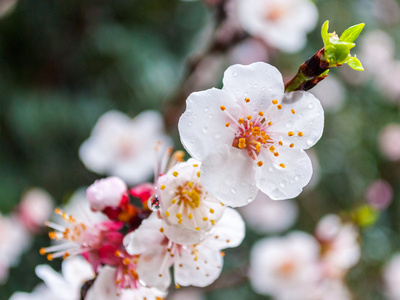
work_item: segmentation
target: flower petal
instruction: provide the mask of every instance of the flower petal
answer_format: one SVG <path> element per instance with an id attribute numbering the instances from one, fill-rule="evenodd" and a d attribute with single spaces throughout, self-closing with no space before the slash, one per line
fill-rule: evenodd
<path id="1" fill-rule="evenodd" d="M 266 153 L 260 153 L 264 161 L 263 166 L 259 167 L 256 174 L 257 186 L 260 190 L 268 195 L 271 199 L 276 200 L 290 199 L 298 196 L 301 192 L 303 187 L 310 181 L 312 173 L 312 166 L 311 161 L 307 154 L 302 150 L 286 148 L 282 148 L 279 152 L 279 157 L 274 157 Z"/>
<path id="2" fill-rule="evenodd" d="M 117 285 L 115 284 L 116 270 L 115 268 L 109 266 L 105 266 L 100 269 L 99 273 L 94 283 L 90 288 L 84 300 L 117 300 L 120 298 L 117 289 Z"/>
<path id="3" fill-rule="evenodd" d="M 161 243 L 165 236 L 161 231 L 160 233 L 160 228 L 163 227 L 163 223 L 161 219 L 158 218 L 157 212 L 153 212 L 148 218 L 144 220 L 139 227 L 134 231 L 126 235 L 124 239 L 123 243 L 126 248 L 127 252 L 133 255 L 143 253 L 161 244 Z"/>
<path id="4" fill-rule="evenodd" d="M 220 221 L 216 225 L 210 236 L 201 244 L 202 246 L 214 249 L 219 250 L 227 248 L 236 247 L 241 244 L 244 238 L 245 234 L 245 224 L 241 216 L 236 210 L 231 208 L 227 208 L 224 215 Z"/>
<path id="5" fill-rule="evenodd" d="M 315 96 L 310 93 L 302 91 L 297 91 L 286 94 L 285 95 L 281 102 L 282 108 L 271 115 L 270 120 L 273 124 L 269 127 L 269 131 L 273 133 L 274 140 L 278 140 L 283 141 L 284 145 L 294 144 L 294 148 L 301 149 L 307 149 L 314 145 L 319 140 L 322 135 L 324 124 L 324 112 L 320 102 Z M 293 132 L 294 136 L 289 136 L 289 132 Z M 301 136 L 299 136 L 299 132 L 301 132 Z"/>
<path id="6" fill-rule="evenodd" d="M 235 207 L 245 205 L 250 202 L 255 198 L 258 191 L 255 185 L 255 172 L 253 168 L 253 160 L 243 151 L 230 146 L 225 145 L 208 156 L 204 161 L 201 167 L 201 176 L 204 187 L 224 204 Z"/>
<path id="7" fill-rule="evenodd" d="M 175 261 L 174 266 L 174 273 L 175 283 L 183 286 L 194 285 L 192 286 L 204 287 L 209 285 L 218 278 L 221 272 L 223 263 L 222 256 L 218 250 L 207 248 L 202 245 L 198 245 L 193 247 L 183 248 L 179 256 Z"/>
<path id="8" fill-rule="evenodd" d="M 186 102 L 186 110 L 179 120 L 178 127 L 182 144 L 191 156 L 201 161 L 218 146 L 224 144 L 231 144 L 234 138 L 234 132 L 224 125 L 228 122 L 233 122 L 221 109 L 220 106 L 225 106 L 227 112 L 234 115 L 238 114 L 240 107 L 235 102 L 232 95 L 225 91 L 214 88 L 204 91 L 192 93 L 188 98 Z"/>
<path id="9" fill-rule="evenodd" d="M 165 291 L 169 286 L 171 282 L 171 278 L 169 268 L 172 264 L 172 259 L 170 255 L 165 248 L 156 247 L 153 251 L 149 251 L 141 255 L 139 258 L 137 266 L 137 272 L 139 276 L 139 280 L 144 286 L 149 287 L 153 287 Z"/>
<path id="10" fill-rule="evenodd" d="M 250 109 L 250 113 L 257 115 L 261 111 L 266 110 L 272 103 L 272 99 L 281 99 L 284 93 L 284 86 L 282 76 L 276 68 L 266 63 L 261 62 L 257 62 L 246 66 L 237 64 L 230 67 L 225 71 L 223 81 L 223 90 L 230 92 L 240 104 L 248 106 Z M 250 102 L 246 104 L 244 101 L 245 98 L 249 98 Z M 245 117 L 244 115 L 239 117 Z"/>

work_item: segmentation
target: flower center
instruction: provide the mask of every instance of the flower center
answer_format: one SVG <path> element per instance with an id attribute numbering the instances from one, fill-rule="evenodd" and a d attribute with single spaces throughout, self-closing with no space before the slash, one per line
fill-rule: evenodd
<path id="1" fill-rule="evenodd" d="M 266 20 L 274 22 L 278 20 L 284 16 L 287 12 L 287 8 L 283 5 L 279 4 L 274 4 L 276 5 L 271 5 L 267 7 L 264 11 L 264 15 Z"/>
<path id="2" fill-rule="evenodd" d="M 278 100 L 272 99 L 272 105 L 265 111 L 260 111 L 255 117 L 248 113 L 246 117 L 243 117 L 237 119 L 227 112 L 225 106 L 220 106 L 220 108 L 233 123 L 228 122 L 224 123 L 227 128 L 231 128 L 234 132 L 234 136 L 232 146 L 241 149 L 245 149 L 250 157 L 255 160 L 263 149 L 265 149 L 272 153 L 274 157 L 279 157 L 278 147 L 283 146 L 284 145 L 283 141 L 277 140 L 277 134 L 280 135 L 280 133 L 275 133 L 270 128 L 274 123 L 270 120 L 269 120 L 272 113 L 272 109 L 282 110 L 282 104 L 278 104 Z M 295 136 L 294 132 L 290 131 L 286 133 L 290 137 Z M 256 163 L 260 167 L 264 164 L 261 160 Z M 302 137 L 303 133 L 298 130 L 297 136 Z M 250 98 L 244 98 L 246 103 L 250 102 Z M 279 166 L 285 168 L 284 164 L 280 162 Z M 293 116 L 295 113 L 294 109 L 290 109 Z M 294 147 L 294 143 L 285 146 Z M 248 108 L 247 106 L 243 109 L 248 112 Z"/>

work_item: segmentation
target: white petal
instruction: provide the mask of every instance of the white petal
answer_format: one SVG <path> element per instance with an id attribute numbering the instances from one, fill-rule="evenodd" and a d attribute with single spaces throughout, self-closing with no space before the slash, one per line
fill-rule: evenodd
<path id="1" fill-rule="evenodd" d="M 271 104 L 273 99 L 281 99 L 284 93 L 284 86 L 282 76 L 276 68 L 266 63 L 261 62 L 257 62 L 246 66 L 237 64 L 230 67 L 225 71 L 223 81 L 223 89 L 233 94 L 236 100 L 244 107 L 249 106 L 249 113 L 255 115 L 262 111 L 266 110 Z M 250 102 L 246 104 L 244 101 L 245 98 L 250 98 Z M 244 112 L 240 117 L 246 117 L 247 114 Z"/>
<path id="2" fill-rule="evenodd" d="M 174 266 L 174 273 L 175 283 L 183 286 L 194 285 L 192 286 L 204 287 L 209 285 L 217 279 L 221 273 L 223 261 L 221 254 L 218 250 L 207 248 L 200 244 L 194 247 L 183 248 L 180 254 L 175 261 Z"/>
<path id="3" fill-rule="evenodd" d="M 53 270 L 50 266 L 46 265 L 40 265 L 36 266 L 35 271 L 38 277 L 42 279 L 50 290 L 55 293 L 60 293 L 68 295 L 74 294 L 75 290 L 71 292 L 71 288 L 69 284 L 65 281 L 61 274 Z"/>
<path id="4" fill-rule="evenodd" d="M 77 256 L 64 260 L 62 263 L 62 274 L 66 281 L 67 282 L 74 286 L 78 289 L 80 289 L 81 285 L 88 280 L 93 279 L 95 275 L 92 267 L 83 257 Z"/>
<path id="5" fill-rule="evenodd" d="M 276 200 L 290 199 L 299 195 L 306 184 L 310 181 L 312 173 L 312 166 L 311 161 L 307 154 L 302 150 L 287 148 L 281 148 L 278 157 L 274 157 L 265 152 L 260 154 L 261 157 L 264 162 L 263 166 L 258 168 L 256 178 L 257 182 L 257 186 L 260 190 L 268 195 L 271 199 Z M 284 163 L 284 168 L 279 165 Z"/>
<path id="6" fill-rule="evenodd" d="M 272 136 L 275 141 L 283 141 L 284 145 L 294 144 L 294 148 L 301 149 L 307 149 L 314 145 L 319 140 L 322 135 L 324 124 L 324 112 L 320 102 L 315 96 L 310 93 L 301 91 L 297 91 L 286 94 L 282 100 L 282 109 L 274 111 L 266 117 L 273 123 L 268 129 L 268 133 L 272 132 Z M 288 135 L 289 132 L 294 132 L 293 136 Z M 302 136 L 297 135 L 301 132 Z"/>
<path id="7" fill-rule="evenodd" d="M 245 205 L 254 199 L 258 190 L 255 185 L 255 172 L 253 168 L 253 160 L 243 151 L 230 146 L 226 146 L 215 151 L 204 160 L 201 169 L 201 179 L 204 187 L 224 204 L 235 207 Z"/>
<path id="8" fill-rule="evenodd" d="M 171 282 L 171 278 L 169 268 L 172 264 L 172 259 L 169 253 L 165 249 L 157 248 L 152 251 L 149 251 L 141 255 L 139 258 L 137 266 L 137 272 L 139 276 L 139 280 L 144 286 L 156 288 L 165 291 L 169 286 Z"/>
<path id="9" fill-rule="evenodd" d="M 220 221 L 216 224 L 214 229 L 210 235 L 201 245 L 210 248 L 219 250 L 227 248 L 236 247 L 241 244 L 244 238 L 245 234 L 245 224 L 241 216 L 236 210 L 231 208 L 227 208 L 224 215 Z"/>
<path id="10" fill-rule="evenodd" d="M 174 242 L 181 245 L 191 245 L 199 243 L 204 240 L 207 236 L 207 232 L 203 231 L 196 231 L 183 229 L 173 226 L 168 226 L 166 223 L 163 227 L 164 229 L 164 233 L 168 238 L 169 239 Z"/>
<path id="11" fill-rule="evenodd" d="M 163 226 L 162 220 L 158 218 L 157 212 L 153 212 L 148 218 L 144 220 L 138 228 L 124 237 L 123 243 L 126 248 L 127 252 L 131 254 L 140 254 L 145 252 L 156 247 L 162 247 L 161 243 L 165 237 L 165 235 L 159 231 Z"/>
<path id="12" fill-rule="evenodd" d="M 119 299 L 117 287 L 115 283 L 116 273 L 116 269 L 112 267 L 108 266 L 104 266 L 100 271 L 93 284 L 90 288 L 84 300 L 117 300 Z"/>
<path id="13" fill-rule="evenodd" d="M 233 115 L 237 115 L 241 109 L 235 102 L 233 96 L 226 91 L 213 88 L 205 91 L 192 93 L 188 98 L 186 102 L 186 110 L 179 120 L 178 127 L 182 144 L 191 156 L 201 161 L 219 145 L 228 144 L 232 144 L 234 137 L 234 132 L 225 126 L 226 122 L 233 122 L 219 107 L 226 106 L 226 111 Z"/>

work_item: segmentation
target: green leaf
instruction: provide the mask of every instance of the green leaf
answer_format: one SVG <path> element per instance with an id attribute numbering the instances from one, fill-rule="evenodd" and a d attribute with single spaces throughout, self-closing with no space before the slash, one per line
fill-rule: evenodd
<path id="1" fill-rule="evenodd" d="M 321 35 L 325 46 L 328 43 L 329 39 L 328 34 L 329 22 L 327 19 L 327 22 L 326 20 L 322 26 L 321 31 Z"/>
<path id="2" fill-rule="evenodd" d="M 357 38 L 363 29 L 365 25 L 364 23 L 361 23 L 350 27 L 343 32 L 339 40 L 345 42 L 353 43 Z"/>
<path id="3" fill-rule="evenodd" d="M 364 71 L 364 69 L 361 63 L 356 57 L 355 55 L 354 57 L 350 58 L 347 62 L 348 65 L 353 69 L 357 71 Z"/>

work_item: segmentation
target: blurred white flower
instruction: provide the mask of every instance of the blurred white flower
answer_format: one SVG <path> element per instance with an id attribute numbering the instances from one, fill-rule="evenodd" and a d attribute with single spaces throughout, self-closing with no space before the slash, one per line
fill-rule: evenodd
<path id="1" fill-rule="evenodd" d="M 203 162 L 201 168 L 202 182 L 205 188 L 225 204 L 233 206 L 243 206 L 254 200 L 259 189 L 273 199 L 279 200 L 296 197 L 310 180 L 312 173 L 311 162 L 304 150 L 314 145 L 322 135 L 324 120 L 324 114 L 320 102 L 312 94 L 305 92 L 295 92 L 284 94 L 284 86 L 281 75 L 276 68 L 268 64 L 259 62 L 248 66 L 234 65 L 225 70 L 222 90 L 213 88 L 205 91 L 193 93 L 188 97 L 186 111 L 180 118 L 178 126 L 182 144 L 193 157 Z"/>
<path id="2" fill-rule="evenodd" d="M 385 266 L 383 270 L 383 277 L 385 288 L 386 295 L 387 295 L 390 300 L 396 300 L 400 299 L 400 253 L 396 253 Z"/>
<path id="3" fill-rule="evenodd" d="M 381 131 L 379 135 L 379 143 L 380 149 L 386 158 L 392 161 L 400 161 L 400 124 L 387 124 Z"/>
<path id="4" fill-rule="evenodd" d="M 20 221 L 19 218 L 13 215 L 9 216 L 3 216 L 0 212 L 0 284 L 6 282 L 8 278 L 8 271 L 10 267 L 16 266 L 19 262 L 21 254 L 31 245 L 31 236 L 29 232 Z"/>
<path id="5" fill-rule="evenodd" d="M 385 68 L 382 72 L 377 78 L 377 82 L 378 86 L 381 90 L 390 100 L 395 101 L 400 101 L 400 86 L 398 83 L 400 80 L 400 60 L 392 60 Z"/>
<path id="6" fill-rule="evenodd" d="M 400 11 L 399 4 L 394 0 L 374 0 L 372 12 L 379 21 L 385 24 L 392 25 L 394 25 L 399 22 L 400 16 Z"/>
<path id="7" fill-rule="evenodd" d="M 391 204 L 393 197 L 393 188 L 388 182 L 384 180 L 376 180 L 369 184 L 369 185 L 366 191 L 366 197 L 367 203 L 368 203 L 376 209 L 380 210 L 384 210 L 385 209 Z"/>
<path id="8" fill-rule="evenodd" d="M 335 279 L 326 278 L 316 284 L 309 292 L 307 300 L 352 300 L 353 298 L 347 287 L 341 279 Z"/>
<path id="9" fill-rule="evenodd" d="M 81 286 L 87 281 L 93 279 L 95 275 L 91 266 L 83 257 L 73 257 L 62 262 L 62 272 L 61 274 L 55 271 L 48 265 L 38 265 L 36 268 L 36 275 L 43 280 L 46 285 L 40 285 L 31 293 L 26 293 L 18 292 L 13 294 L 10 300 L 33 300 L 37 299 L 40 300 L 44 299 L 55 300 L 80 300 Z"/>
<path id="10" fill-rule="evenodd" d="M 167 146 L 171 144 L 170 138 L 163 133 L 164 128 L 162 118 L 159 113 L 152 111 L 146 111 L 141 113 L 133 119 L 122 113 L 117 111 L 110 111 L 101 116 L 92 131 L 90 138 L 83 143 L 79 150 L 79 154 L 82 161 L 88 169 L 100 174 L 106 174 L 120 177 L 129 184 L 136 184 L 144 181 L 152 175 L 153 170 L 155 153 L 151 149 L 161 142 L 162 146 Z"/>
<path id="11" fill-rule="evenodd" d="M 238 17 L 241 24 L 248 33 L 254 36 L 264 39 L 266 43 L 273 47 L 286 52 L 295 52 L 300 50 L 306 45 L 306 34 L 316 27 L 318 19 L 318 11 L 314 3 L 309 0 L 237 0 Z"/>
<path id="12" fill-rule="evenodd" d="M 290 228 L 296 221 L 298 214 L 298 205 L 292 200 L 278 201 L 272 200 L 266 195 L 260 192 L 259 192 L 254 201 L 248 205 L 240 208 L 239 210 L 245 220 L 247 225 L 253 230 L 261 234 L 274 233 L 280 233 Z"/>
<path id="13" fill-rule="evenodd" d="M 346 89 L 340 81 L 335 75 L 329 75 L 326 79 L 320 82 L 317 86 L 313 88 L 310 92 L 319 99 L 325 111 L 332 112 L 336 112 L 341 109 L 346 98 Z"/>
<path id="14" fill-rule="evenodd" d="M 217 279 L 222 271 L 223 259 L 221 250 L 225 248 L 234 247 L 238 246 L 243 240 L 245 233 L 244 222 L 238 213 L 233 209 L 227 208 L 221 220 L 213 227 L 208 236 L 203 242 L 192 245 L 183 245 L 177 244 L 171 241 L 165 236 L 164 231 L 167 225 L 158 216 L 157 212 L 153 213 L 149 218 L 144 220 L 138 229 L 128 234 L 124 240 L 124 244 L 128 252 L 132 255 L 140 254 L 137 264 L 137 273 L 140 279 L 140 282 L 147 286 L 165 290 L 169 287 L 171 280 L 169 269 L 173 264 L 174 268 L 174 281 L 177 286 L 186 286 L 191 285 L 201 287 L 209 285 Z"/>
<path id="15" fill-rule="evenodd" d="M 233 48 L 229 54 L 230 60 L 232 64 L 240 64 L 247 65 L 259 61 L 264 61 L 264 62 L 269 60 L 269 56 L 268 51 L 264 43 L 254 38 L 248 38 Z"/>
<path id="16" fill-rule="evenodd" d="M 270 295 L 277 299 L 285 299 L 308 300 L 308 292 L 319 279 L 320 275 L 318 262 L 320 250 L 319 244 L 311 235 L 301 232 L 292 232 L 283 237 L 277 237 L 265 238 L 255 243 L 250 253 L 250 282 L 256 292 L 262 294 Z"/>
<path id="17" fill-rule="evenodd" d="M 108 177 L 103 179 L 97 180 L 90 186 L 88 188 L 86 192 L 86 197 L 93 211 L 101 211 L 108 207 L 117 207 L 120 203 L 123 197 L 123 196 L 127 194 L 127 186 L 124 181 L 117 177 Z"/>
<path id="18" fill-rule="evenodd" d="M 201 162 L 194 159 L 190 159 L 186 162 L 179 163 L 174 166 L 164 175 L 160 176 L 157 183 L 158 193 L 160 201 L 160 208 L 161 215 L 165 222 L 170 225 L 180 229 L 180 231 L 172 231 L 166 230 L 165 233 L 168 238 L 174 242 L 180 244 L 194 244 L 201 241 L 201 237 L 215 225 L 223 215 L 225 209 L 224 205 L 206 190 L 201 183 L 200 170 Z M 186 230 L 187 234 L 181 232 Z"/>
<path id="19" fill-rule="evenodd" d="M 116 273 L 117 272 L 116 268 L 105 265 L 100 269 L 96 278 L 93 284 L 89 289 L 86 295 L 85 300 L 118 300 L 119 298 L 117 286 L 115 283 Z"/>
<path id="20" fill-rule="evenodd" d="M 48 220 L 53 211 L 53 200 L 48 192 L 40 188 L 30 188 L 22 197 L 22 199 L 19 205 L 18 216 L 27 229 L 34 233 L 44 227 L 44 223 Z"/>
<path id="21" fill-rule="evenodd" d="M 361 255 L 361 249 L 358 242 L 359 234 L 357 228 L 352 223 L 343 223 L 337 215 L 329 214 L 322 218 L 318 223 L 315 234 L 322 245 L 323 252 L 321 258 L 322 266 L 326 276 L 333 278 L 342 278 L 351 267 L 358 263 Z"/>
<path id="22" fill-rule="evenodd" d="M 18 0 L 1 0 L 0 3 L 0 18 L 4 16 L 5 16 L 13 11 L 16 6 L 18 2 Z"/>

